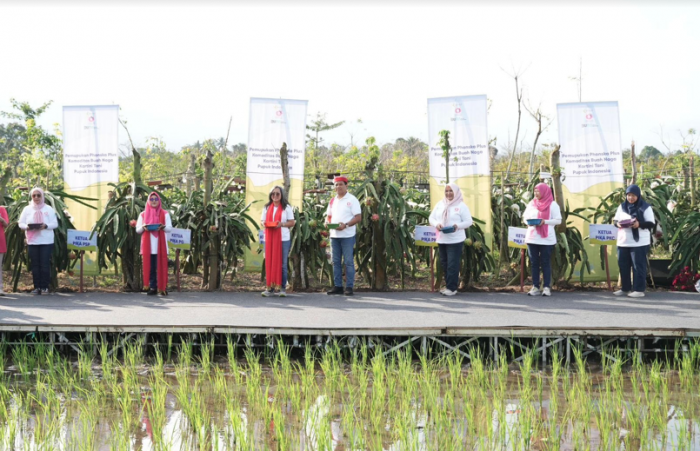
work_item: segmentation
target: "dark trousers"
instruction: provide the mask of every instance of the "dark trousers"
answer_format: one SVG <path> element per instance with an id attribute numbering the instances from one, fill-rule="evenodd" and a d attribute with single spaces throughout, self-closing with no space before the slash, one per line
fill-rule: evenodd
<path id="1" fill-rule="evenodd" d="M 438 243 L 440 261 L 445 277 L 445 284 L 447 289 L 453 291 L 457 290 L 459 282 L 459 275 L 462 252 L 464 244 L 462 241 L 461 243 L 446 244 Z"/>
<path id="2" fill-rule="evenodd" d="M 44 244 L 42 245 L 28 245 L 28 253 L 30 258 L 32 271 L 34 288 L 45 289 L 49 289 L 50 279 L 50 264 L 52 252 L 54 245 L 52 244 Z"/>
<path id="3" fill-rule="evenodd" d="M 545 287 L 551 288 L 551 255 L 555 245 L 527 244 L 528 248 L 528 253 L 530 258 L 533 286 L 539 289 L 540 287 L 540 267 L 542 274 L 544 288 Z"/>
<path id="4" fill-rule="evenodd" d="M 618 264 L 620 272 L 621 286 L 622 291 L 629 292 L 630 290 L 638 292 L 644 292 L 646 285 L 647 261 L 646 257 L 649 247 L 649 245 L 636 247 L 617 247 Z M 631 279 L 630 270 L 633 272 L 633 284 Z"/>
<path id="5" fill-rule="evenodd" d="M 154 290 L 158 290 L 157 279 L 157 254 L 151 254 L 150 259 L 151 260 L 150 267 L 150 276 L 149 287 Z"/>

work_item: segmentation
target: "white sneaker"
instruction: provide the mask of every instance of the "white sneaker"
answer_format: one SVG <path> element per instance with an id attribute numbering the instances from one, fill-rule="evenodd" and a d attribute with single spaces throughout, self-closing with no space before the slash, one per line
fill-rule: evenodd
<path id="1" fill-rule="evenodd" d="M 444 288 L 440 290 L 439 289 L 439 293 L 443 295 L 444 295 L 446 290 L 448 289 Z"/>
<path id="2" fill-rule="evenodd" d="M 273 295 L 273 292 L 269 290 L 266 290 L 261 293 L 261 295 L 264 297 L 269 297 Z"/>
<path id="3" fill-rule="evenodd" d="M 627 291 L 619 290 L 612 293 L 616 296 L 624 296 L 628 295 L 628 293 Z"/>
<path id="4" fill-rule="evenodd" d="M 287 296 L 286 291 L 287 290 L 280 290 L 278 294 L 276 294 L 280 297 L 285 297 Z"/>
<path id="5" fill-rule="evenodd" d="M 542 294 L 538 288 L 533 286 L 531 290 L 527 293 L 530 296 L 539 296 Z"/>
<path id="6" fill-rule="evenodd" d="M 545 296 L 551 296 L 551 289 L 549 287 L 545 287 L 543 290 L 542 295 Z"/>
<path id="7" fill-rule="evenodd" d="M 452 291 L 448 289 L 446 289 L 441 293 L 445 296 L 455 296 L 457 293 L 457 291 Z"/>
<path id="8" fill-rule="evenodd" d="M 632 291 L 626 296 L 634 298 L 640 298 L 645 296 L 645 294 L 644 292 L 640 292 Z"/>
<path id="9" fill-rule="evenodd" d="M 50 294 L 48 289 L 46 288 L 45 288 L 40 291 L 42 291 L 42 295 L 48 295 Z"/>

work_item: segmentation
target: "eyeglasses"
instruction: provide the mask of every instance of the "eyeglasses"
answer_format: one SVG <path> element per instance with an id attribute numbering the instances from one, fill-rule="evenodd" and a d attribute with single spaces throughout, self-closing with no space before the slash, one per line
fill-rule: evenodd
<path id="1" fill-rule="evenodd" d="M 277 192 L 274 192 L 270 194 L 273 196 L 281 196 L 281 193 Z"/>
<path id="2" fill-rule="evenodd" d="M 40 198 L 42 197 L 41 194 L 34 194 L 33 193 L 32 198 Z"/>
<path id="3" fill-rule="evenodd" d="M 156 198 L 151 198 L 150 201 L 152 202 L 156 202 L 160 199 Z"/>

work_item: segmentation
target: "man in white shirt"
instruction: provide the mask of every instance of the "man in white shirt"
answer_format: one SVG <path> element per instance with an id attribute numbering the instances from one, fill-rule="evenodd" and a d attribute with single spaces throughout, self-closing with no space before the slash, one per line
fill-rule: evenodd
<path id="1" fill-rule="evenodd" d="M 336 192 L 336 196 L 332 198 L 326 211 L 327 223 L 332 224 L 338 224 L 338 227 L 330 230 L 331 243 L 333 259 L 334 287 L 326 293 L 329 295 L 344 294 L 349 296 L 353 295 L 355 271 L 353 256 L 356 230 L 355 225 L 361 221 L 361 209 L 360 204 L 356 197 L 349 193 L 347 188 L 348 178 L 340 176 L 333 179 Z M 342 268 L 341 261 L 345 265 L 346 275 L 345 291 L 343 289 Z"/>

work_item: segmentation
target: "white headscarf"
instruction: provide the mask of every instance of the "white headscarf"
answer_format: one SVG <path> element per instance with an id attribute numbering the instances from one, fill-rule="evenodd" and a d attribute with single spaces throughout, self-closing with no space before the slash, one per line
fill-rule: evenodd
<path id="1" fill-rule="evenodd" d="M 449 186 L 452 190 L 454 194 L 453 200 L 449 202 L 446 196 L 443 200 L 445 206 L 442 220 L 442 224 L 445 225 L 448 218 L 448 209 L 452 206 L 457 205 L 463 201 L 463 197 L 460 189 L 458 185 L 454 183 L 448 183 L 445 187 Z"/>

